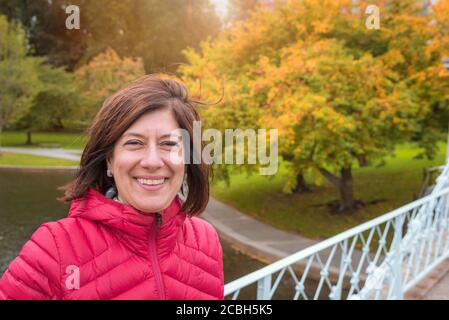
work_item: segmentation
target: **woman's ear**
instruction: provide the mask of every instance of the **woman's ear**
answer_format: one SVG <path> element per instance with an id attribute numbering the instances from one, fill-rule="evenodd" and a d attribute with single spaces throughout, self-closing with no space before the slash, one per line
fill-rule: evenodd
<path id="1" fill-rule="evenodd" d="M 112 177 L 113 173 L 112 168 L 112 157 L 108 155 L 106 158 L 107 170 L 107 175 L 110 177 Z"/>
<path id="2" fill-rule="evenodd" d="M 107 169 L 111 169 L 112 171 L 112 155 L 110 154 L 106 156 L 106 159 Z"/>

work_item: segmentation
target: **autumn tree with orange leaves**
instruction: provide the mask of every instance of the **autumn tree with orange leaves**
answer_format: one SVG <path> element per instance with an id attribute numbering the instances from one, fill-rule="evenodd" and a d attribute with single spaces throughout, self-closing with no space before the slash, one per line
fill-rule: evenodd
<path id="1" fill-rule="evenodd" d="M 190 64 L 182 67 L 180 71 L 190 86 L 201 90 L 202 96 L 211 100 L 224 92 L 224 98 L 221 103 L 204 110 L 208 124 L 217 128 L 248 127 L 279 128 L 280 152 L 289 165 L 290 176 L 284 188 L 287 193 L 295 189 L 306 171 L 325 178 L 339 190 L 340 200 L 335 212 L 352 212 L 364 203 L 354 197 L 352 170 L 355 166 L 380 165 L 386 156 L 392 154 L 396 144 L 413 139 L 420 142 L 425 155 L 435 155 L 436 144 L 444 135 L 441 130 L 448 127 L 442 120 L 448 115 L 448 78 L 441 64 L 441 58 L 447 51 L 447 16 L 448 0 L 441 0 L 434 6 L 418 0 L 380 1 L 327 0 L 319 1 L 305 0 L 301 1 L 278 1 L 272 9 L 259 7 L 258 11 L 245 21 L 238 22 L 216 40 L 202 44 L 201 51 L 187 50 L 186 55 Z M 381 13 L 381 30 L 368 30 L 365 25 L 365 9 L 368 4 L 377 4 Z"/>

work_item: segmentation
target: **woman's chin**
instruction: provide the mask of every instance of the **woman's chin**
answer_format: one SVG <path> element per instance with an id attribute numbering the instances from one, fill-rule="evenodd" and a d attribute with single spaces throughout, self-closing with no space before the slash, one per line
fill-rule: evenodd
<path id="1" fill-rule="evenodd" d="M 141 203 L 136 205 L 135 207 L 139 210 L 146 214 L 151 214 L 163 211 L 168 205 L 166 205 L 162 203 L 155 203 L 154 201 L 150 203 L 152 204 L 146 203 Z"/>

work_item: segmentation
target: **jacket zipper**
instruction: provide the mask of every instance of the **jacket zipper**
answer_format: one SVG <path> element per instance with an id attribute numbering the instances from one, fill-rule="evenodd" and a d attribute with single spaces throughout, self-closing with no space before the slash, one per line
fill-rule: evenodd
<path id="1" fill-rule="evenodd" d="M 161 217 L 160 213 L 156 213 L 156 220 L 155 229 L 151 236 L 151 240 L 149 246 L 149 253 L 154 272 L 157 289 L 159 293 L 161 300 L 165 300 L 165 293 L 160 266 L 158 261 L 157 252 L 157 243 L 156 243 L 158 231 L 161 224 Z"/>

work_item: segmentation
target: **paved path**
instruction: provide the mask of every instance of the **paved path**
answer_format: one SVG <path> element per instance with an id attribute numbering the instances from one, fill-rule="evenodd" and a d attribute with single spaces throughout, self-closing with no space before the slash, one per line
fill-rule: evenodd
<path id="1" fill-rule="evenodd" d="M 449 259 L 447 259 L 443 264 L 447 267 L 441 272 L 440 276 L 440 280 L 435 284 L 431 288 L 424 296 L 422 299 L 425 300 L 449 300 L 449 268 L 448 270 L 449 264 Z"/>
<path id="2" fill-rule="evenodd" d="M 407 300 L 449 300 L 449 259 L 447 259 L 438 265 L 431 271 L 420 281 L 410 290 L 406 293 L 404 298 Z"/>
<path id="3" fill-rule="evenodd" d="M 211 197 L 205 212 L 202 217 L 209 221 L 218 231 L 222 237 L 229 241 L 236 242 L 247 252 L 260 258 L 272 260 L 285 257 L 305 248 L 317 243 L 316 241 L 288 232 L 280 230 L 260 222 L 217 200 Z"/>
<path id="4" fill-rule="evenodd" d="M 0 152 L 9 152 L 27 154 L 57 158 L 77 161 L 80 159 L 80 155 L 83 150 L 71 150 L 56 148 L 23 148 L 5 147 L 0 148 Z"/>

